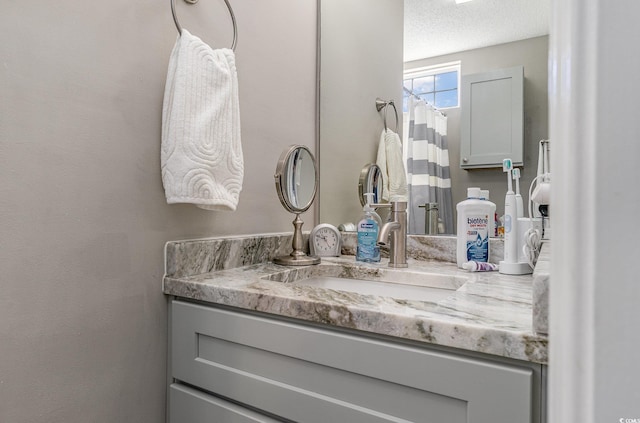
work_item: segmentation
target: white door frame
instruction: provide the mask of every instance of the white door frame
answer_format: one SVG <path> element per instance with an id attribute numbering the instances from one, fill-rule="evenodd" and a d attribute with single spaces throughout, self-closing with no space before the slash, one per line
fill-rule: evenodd
<path id="1" fill-rule="evenodd" d="M 599 423 L 640 421 L 640 277 L 637 269 L 640 262 L 640 212 L 640 167 L 637 163 L 640 157 L 640 3 L 635 0 L 552 0 L 552 15 L 549 64 L 550 134 L 551 143 L 552 197 L 550 210 L 552 221 L 552 249 L 550 315 L 549 423 Z"/>

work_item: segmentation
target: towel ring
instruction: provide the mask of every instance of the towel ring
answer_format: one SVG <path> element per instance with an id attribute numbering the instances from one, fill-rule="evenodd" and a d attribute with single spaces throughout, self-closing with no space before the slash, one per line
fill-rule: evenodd
<path id="1" fill-rule="evenodd" d="M 224 0 L 225 3 L 229 11 L 232 20 L 233 30 L 233 39 L 232 43 L 231 50 L 235 51 L 236 46 L 237 42 L 237 26 L 235 16 L 232 8 L 228 0 Z M 175 4 L 175 0 L 170 0 L 171 4 L 171 8 L 173 19 L 179 34 L 182 35 L 182 28 L 179 22 L 177 17 Z M 190 4 L 195 4 L 199 0 L 186 0 L 184 1 Z"/>
<path id="2" fill-rule="evenodd" d="M 395 113 L 396 127 L 396 133 L 398 130 L 399 121 L 397 109 L 393 100 L 386 101 L 378 98 L 376 100 L 376 108 L 379 113 L 383 108 L 384 110 L 383 120 L 385 131 L 388 130 L 387 119 L 386 121 L 387 111 L 387 106 L 390 105 L 393 107 Z"/>

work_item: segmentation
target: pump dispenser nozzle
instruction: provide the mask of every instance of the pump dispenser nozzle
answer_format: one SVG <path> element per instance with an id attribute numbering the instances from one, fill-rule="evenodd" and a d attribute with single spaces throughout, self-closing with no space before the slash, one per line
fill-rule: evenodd
<path id="1" fill-rule="evenodd" d="M 373 193 L 365 193 L 364 196 L 366 198 L 366 202 L 364 206 L 363 207 L 363 212 L 368 213 L 372 214 L 371 215 L 378 224 L 380 227 L 382 224 L 382 220 L 380 216 L 376 211 L 375 207 L 373 207 L 374 202 L 372 198 L 376 195 Z"/>
<path id="2" fill-rule="evenodd" d="M 366 199 L 366 203 L 363 209 L 363 210 L 368 211 L 373 211 L 373 207 L 370 205 L 373 204 L 373 199 L 374 193 L 365 193 L 364 195 Z"/>

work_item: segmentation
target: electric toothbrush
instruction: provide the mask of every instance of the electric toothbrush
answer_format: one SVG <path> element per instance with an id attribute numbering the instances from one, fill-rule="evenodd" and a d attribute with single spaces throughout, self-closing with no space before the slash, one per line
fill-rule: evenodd
<path id="1" fill-rule="evenodd" d="M 524 217 L 523 200 L 520 191 L 520 178 L 521 174 L 519 168 L 514 168 L 512 171 L 512 176 L 515 183 L 515 195 L 517 210 L 517 219 Z"/>
<path id="2" fill-rule="evenodd" d="M 519 169 L 513 169 L 513 162 L 509 159 L 503 159 L 503 170 L 507 175 L 507 192 L 505 198 L 504 237 L 504 260 L 499 262 L 499 272 L 504 274 L 517 275 L 529 274 L 532 273 L 532 269 L 528 262 L 520 262 L 518 253 L 519 237 L 519 226 L 517 196 L 513 190 L 512 180 L 516 179 L 516 190 L 519 191 Z"/>
<path id="3" fill-rule="evenodd" d="M 505 198 L 504 233 L 504 263 L 517 263 L 517 208 L 515 195 L 512 184 L 512 175 L 513 165 L 511 159 L 503 159 L 503 172 L 507 173 L 507 192 Z"/>
<path id="4" fill-rule="evenodd" d="M 515 182 L 515 195 L 517 215 L 516 221 L 517 223 L 516 241 L 517 249 L 517 262 L 521 262 L 526 259 L 524 253 L 523 249 L 521 248 L 523 239 L 521 239 L 523 230 L 527 224 L 527 222 L 525 222 L 524 215 L 523 199 L 520 192 L 520 180 L 521 172 L 519 168 L 514 168 L 512 171 L 512 177 Z"/>

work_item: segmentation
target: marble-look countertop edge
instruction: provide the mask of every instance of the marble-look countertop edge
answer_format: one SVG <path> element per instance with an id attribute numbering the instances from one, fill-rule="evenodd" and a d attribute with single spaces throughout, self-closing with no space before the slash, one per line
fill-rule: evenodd
<path id="1" fill-rule="evenodd" d="M 313 322 L 443 346 L 456 348 L 543 364 L 547 363 L 547 337 L 527 330 L 476 323 L 457 316 L 447 314 L 451 311 L 439 309 L 437 305 L 405 301 L 401 302 L 388 298 L 362 295 L 300 286 L 293 284 L 264 280 L 270 273 L 269 266 L 265 269 L 259 265 L 218 272 L 186 278 L 164 277 L 163 290 L 168 295 L 282 316 Z M 465 293 L 461 292 L 456 299 L 465 299 Z M 229 276 L 229 272 L 241 275 Z"/>
<path id="2" fill-rule="evenodd" d="M 544 242 L 541 247 L 541 251 L 533 274 L 532 289 L 532 320 L 533 330 L 539 334 L 548 334 L 549 328 L 549 321 L 548 317 L 549 311 L 550 268 L 550 246 L 549 242 Z"/>

